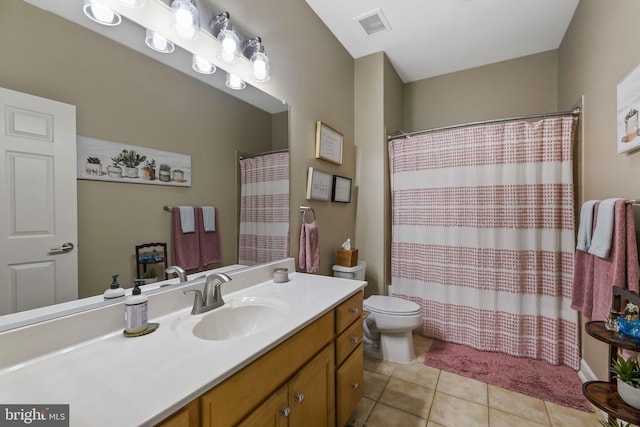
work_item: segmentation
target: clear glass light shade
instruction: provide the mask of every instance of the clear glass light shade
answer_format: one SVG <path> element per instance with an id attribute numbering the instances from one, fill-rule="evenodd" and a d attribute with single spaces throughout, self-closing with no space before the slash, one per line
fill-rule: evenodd
<path id="1" fill-rule="evenodd" d="M 261 52 L 257 52 L 252 55 L 251 60 L 252 66 L 252 70 L 251 74 L 252 78 L 259 82 L 267 82 L 270 78 L 270 61 L 267 55 Z"/>
<path id="2" fill-rule="evenodd" d="M 115 26 L 121 23 L 122 19 L 121 16 L 110 8 L 105 6 L 97 0 L 84 0 L 83 10 L 86 16 L 92 20 L 100 24 L 110 26 Z"/>
<path id="3" fill-rule="evenodd" d="M 197 72 L 203 74 L 213 74 L 216 70 L 216 66 L 206 59 L 194 54 L 192 57 L 192 68 Z"/>
<path id="4" fill-rule="evenodd" d="M 230 30 L 223 30 L 218 34 L 217 39 L 221 45 L 221 50 L 218 55 L 218 59 L 226 63 L 232 64 L 238 62 L 238 59 L 240 42 L 239 38 L 234 31 Z"/>
<path id="5" fill-rule="evenodd" d="M 171 4 L 172 21 L 171 26 L 172 30 L 185 39 L 193 39 L 197 38 L 200 25 L 200 21 L 198 9 L 191 0 L 173 0 Z"/>
<path id="6" fill-rule="evenodd" d="M 144 6 L 146 2 L 146 0 L 120 0 L 120 3 L 128 7 L 135 8 L 140 8 Z"/>
<path id="7" fill-rule="evenodd" d="M 236 76 L 230 73 L 227 73 L 225 85 L 231 89 L 237 90 L 241 90 L 245 88 L 246 84 L 243 80 Z"/>
<path id="8" fill-rule="evenodd" d="M 165 53 L 170 53 L 174 51 L 175 47 L 173 43 L 169 40 L 163 36 L 152 31 L 153 30 L 146 29 L 146 33 L 145 42 L 147 46 L 154 50 L 158 52 Z"/>

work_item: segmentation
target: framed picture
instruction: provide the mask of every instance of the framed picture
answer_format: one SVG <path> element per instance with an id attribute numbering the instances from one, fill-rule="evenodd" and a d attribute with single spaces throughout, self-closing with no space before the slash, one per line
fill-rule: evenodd
<path id="1" fill-rule="evenodd" d="M 633 71 L 624 78 L 617 86 L 617 151 L 619 154 L 633 150 L 640 147 L 640 142 L 638 112 L 640 109 L 640 67 L 636 67 Z"/>
<path id="2" fill-rule="evenodd" d="M 318 170 L 312 167 L 309 167 L 308 174 L 306 199 L 311 200 L 321 200 L 328 201 L 331 199 L 332 191 L 332 175 Z"/>
<path id="3" fill-rule="evenodd" d="M 334 129 L 319 120 L 316 127 L 316 151 L 315 158 L 323 160 L 338 165 L 342 165 L 343 135 Z"/>
<path id="4" fill-rule="evenodd" d="M 334 174 L 333 179 L 332 201 L 337 202 L 346 203 L 350 203 L 351 199 L 351 189 L 352 179 L 335 175 Z"/>

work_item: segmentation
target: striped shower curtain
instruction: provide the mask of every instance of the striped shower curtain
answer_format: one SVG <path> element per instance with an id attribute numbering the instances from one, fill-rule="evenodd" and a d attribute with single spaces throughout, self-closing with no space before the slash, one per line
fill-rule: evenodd
<path id="1" fill-rule="evenodd" d="M 240 160 L 241 188 L 238 264 L 251 265 L 289 257 L 289 152 L 283 152 L 257 156 Z"/>
<path id="2" fill-rule="evenodd" d="M 555 365 L 565 365 L 577 370 L 579 366 L 578 313 L 570 308 L 574 249 L 574 208 L 572 146 L 575 123 L 572 117 L 546 119 L 533 123 L 523 121 L 470 127 L 392 140 L 389 146 L 392 188 L 392 284 L 389 294 L 414 301 L 422 307 L 423 323 L 418 331 L 422 334 L 442 340 L 467 345 L 477 349 L 542 360 Z"/>

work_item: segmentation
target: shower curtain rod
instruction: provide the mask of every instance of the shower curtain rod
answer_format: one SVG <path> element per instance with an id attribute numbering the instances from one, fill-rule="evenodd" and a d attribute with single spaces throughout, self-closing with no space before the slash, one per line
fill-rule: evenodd
<path id="1" fill-rule="evenodd" d="M 242 153 L 238 153 L 239 159 L 245 159 L 257 157 L 265 155 L 280 153 L 288 152 L 290 150 L 288 149 L 278 149 L 280 150 L 276 150 L 259 153 L 254 154 Z"/>
<path id="2" fill-rule="evenodd" d="M 536 114 L 489 120 L 473 122 L 462 124 L 452 125 L 406 133 L 402 132 L 401 134 L 387 137 L 388 141 L 401 138 L 407 138 L 412 136 L 434 132 L 438 131 L 455 129 L 481 125 L 507 122 L 532 119 L 553 117 L 570 116 L 580 116 L 580 108 L 572 109 L 574 110 L 561 112 Z"/>

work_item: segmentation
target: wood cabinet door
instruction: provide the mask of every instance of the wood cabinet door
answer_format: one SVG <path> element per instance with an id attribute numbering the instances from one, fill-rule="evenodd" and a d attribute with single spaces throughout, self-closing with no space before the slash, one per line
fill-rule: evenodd
<path id="1" fill-rule="evenodd" d="M 358 348 L 349 356 L 342 366 L 337 369 L 336 378 L 336 395 L 337 417 L 337 424 L 342 427 L 349 419 L 356 407 L 363 394 L 363 348 L 361 343 Z"/>
<path id="2" fill-rule="evenodd" d="M 335 425 L 335 415 L 334 398 L 335 394 L 334 363 L 333 357 L 334 351 L 333 345 L 329 345 L 305 366 L 289 383 L 289 403 L 291 408 L 290 421 L 290 427 L 326 427 Z"/>
<path id="3" fill-rule="evenodd" d="M 287 386 L 285 385 L 272 395 L 264 402 L 244 420 L 238 424 L 238 427 L 288 427 L 290 408 L 288 402 Z"/>

